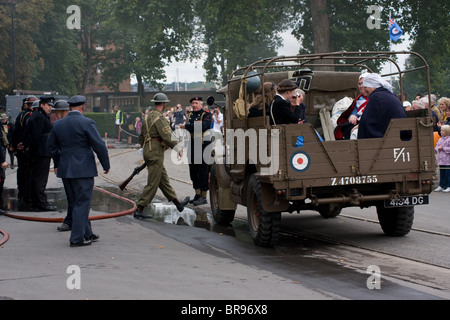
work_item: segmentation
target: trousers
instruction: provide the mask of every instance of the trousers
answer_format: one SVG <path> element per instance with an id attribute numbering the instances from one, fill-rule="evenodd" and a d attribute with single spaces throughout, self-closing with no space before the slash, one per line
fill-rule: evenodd
<path id="1" fill-rule="evenodd" d="M 155 196 L 158 188 L 162 191 L 165 197 L 170 201 L 177 199 L 176 193 L 170 183 L 169 177 L 166 170 L 164 166 L 164 149 L 159 142 L 152 141 L 148 159 L 145 159 L 147 166 L 148 176 L 147 183 L 138 202 L 138 206 L 147 207 L 151 202 Z"/>
<path id="2" fill-rule="evenodd" d="M 62 178 L 68 203 L 68 216 L 71 212 L 72 220 L 72 227 L 70 239 L 70 243 L 78 243 L 88 239 L 93 235 L 89 218 L 89 214 L 91 205 L 91 201 L 94 184 L 94 177 L 90 178 Z"/>

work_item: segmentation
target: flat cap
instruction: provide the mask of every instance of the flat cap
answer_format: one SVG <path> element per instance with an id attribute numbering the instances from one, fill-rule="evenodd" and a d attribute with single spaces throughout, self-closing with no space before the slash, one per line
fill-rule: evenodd
<path id="1" fill-rule="evenodd" d="M 190 104 L 191 103 L 194 101 L 203 101 L 203 98 L 198 96 L 194 97 L 190 100 Z"/>
<path id="2" fill-rule="evenodd" d="M 70 98 L 68 102 L 69 106 L 73 107 L 80 106 L 85 104 L 87 100 L 85 96 L 77 95 Z"/>

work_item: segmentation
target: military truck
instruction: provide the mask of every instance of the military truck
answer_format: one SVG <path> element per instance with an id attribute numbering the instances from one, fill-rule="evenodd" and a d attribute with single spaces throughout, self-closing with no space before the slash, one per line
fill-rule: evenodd
<path id="1" fill-rule="evenodd" d="M 430 110 L 418 110 L 407 112 L 407 118 L 392 120 L 383 138 L 352 140 L 335 140 L 330 119 L 333 106 L 339 101 L 347 97 L 355 99 L 359 93 L 357 85 L 361 72 L 371 72 L 370 63 L 378 60 L 391 62 L 396 71 L 386 75 L 396 77 L 403 93 L 402 77 L 408 72 L 425 72 L 429 98 L 430 86 L 428 64 L 421 56 L 413 52 L 342 52 L 275 57 L 261 60 L 235 71 L 230 77 L 227 85 L 217 92 L 225 94 L 223 148 L 216 147 L 216 160 L 210 169 L 210 204 L 215 221 L 219 224 L 230 224 L 234 219 L 237 205 L 246 206 L 250 233 L 255 244 L 261 246 L 270 246 L 275 244 L 279 238 L 281 217 L 284 212 L 292 213 L 307 210 L 317 211 L 323 218 L 335 218 L 346 207 L 368 208 L 375 205 L 381 227 L 385 234 L 391 236 L 403 236 L 409 233 L 413 223 L 415 206 L 429 204 L 436 164 L 434 152 L 433 123 Z M 270 115 L 253 118 L 248 118 L 248 108 L 258 92 L 264 94 L 263 82 L 271 82 L 276 84 L 285 79 L 292 79 L 306 92 L 307 122 L 302 124 L 270 125 Z M 412 70 L 401 70 L 394 57 L 402 54 L 416 57 L 423 65 Z M 239 105 L 244 106 L 239 113 Z"/>

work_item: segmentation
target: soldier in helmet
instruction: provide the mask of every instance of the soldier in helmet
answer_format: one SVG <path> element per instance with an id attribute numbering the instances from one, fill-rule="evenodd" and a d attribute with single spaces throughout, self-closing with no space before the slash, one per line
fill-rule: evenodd
<path id="1" fill-rule="evenodd" d="M 53 211 L 57 210 L 57 207 L 48 203 L 45 191 L 48 180 L 50 166 L 51 160 L 51 156 L 47 149 L 46 145 L 47 139 L 51 131 L 52 127 L 50 116 L 54 101 L 54 97 L 41 97 L 38 107 L 34 109 L 27 123 L 25 130 L 24 148 L 31 158 L 32 159 L 31 168 L 31 174 L 32 178 L 31 185 L 31 196 L 34 208 L 40 211 Z"/>
<path id="2" fill-rule="evenodd" d="M 18 167 L 17 172 L 17 184 L 18 188 L 19 210 L 28 210 L 31 204 L 30 185 L 31 187 L 31 160 L 25 152 L 23 147 L 25 127 L 31 115 L 33 103 L 39 103 L 39 99 L 35 96 L 31 95 L 24 99 L 23 102 L 22 112 L 17 117 L 15 121 L 15 128 L 13 132 L 11 146 L 11 150 L 16 154 Z"/>
<path id="3" fill-rule="evenodd" d="M 159 187 L 167 199 L 175 204 L 179 212 L 183 211 L 186 204 L 189 202 L 190 198 L 188 197 L 181 202 L 178 199 L 175 191 L 170 184 L 169 178 L 164 165 L 164 154 L 167 147 L 171 148 L 179 152 L 180 157 L 183 151 L 177 145 L 177 139 L 172 138 L 173 134 L 169 122 L 163 115 L 163 111 L 169 101 L 167 96 L 162 93 L 157 93 L 152 101 L 156 106 L 144 119 L 139 140 L 144 151 L 144 159 L 147 165 L 148 175 L 148 181 L 138 202 L 136 211 L 134 215 L 135 218 L 150 218 L 152 217 L 143 213 L 144 208 L 150 204 L 154 197 Z"/>
<path id="4" fill-rule="evenodd" d="M 59 100 L 57 101 L 56 101 L 53 107 L 53 111 L 55 112 L 56 121 L 57 120 L 61 119 L 67 116 L 69 112 L 70 111 L 68 102 L 65 100 Z"/>

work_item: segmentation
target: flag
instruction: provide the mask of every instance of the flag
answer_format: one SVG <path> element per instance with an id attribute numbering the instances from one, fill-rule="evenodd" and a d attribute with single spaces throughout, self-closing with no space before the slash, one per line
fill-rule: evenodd
<path id="1" fill-rule="evenodd" d="M 389 24 L 390 26 L 389 31 L 389 35 L 391 39 L 395 42 L 401 37 L 403 33 L 402 30 L 398 24 L 390 17 L 389 20 Z"/>

